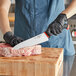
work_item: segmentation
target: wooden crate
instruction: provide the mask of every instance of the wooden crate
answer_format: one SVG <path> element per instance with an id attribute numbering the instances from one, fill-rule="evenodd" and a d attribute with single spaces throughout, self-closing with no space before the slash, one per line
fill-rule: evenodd
<path id="1" fill-rule="evenodd" d="M 0 57 L 0 75 L 4 75 L 15 76 L 58 76 L 59 74 L 58 73 L 60 70 L 61 65 L 63 65 L 63 49 L 61 48 L 42 48 L 42 54 L 40 55 L 25 57 L 9 57 L 11 58 L 7 57 Z"/>

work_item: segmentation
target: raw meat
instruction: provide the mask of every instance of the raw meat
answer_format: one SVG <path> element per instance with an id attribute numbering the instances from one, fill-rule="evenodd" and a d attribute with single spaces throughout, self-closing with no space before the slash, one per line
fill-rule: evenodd
<path id="1" fill-rule="evenodd" d="M 34 55 L 41 54 L 41 45 L 37 45 L 29 47 L 22 48 L 18 50 L 14 50 L 9 44 L 4 43 L 0 43 L 0 56 L 10 57 L 21 56 L 27 56 Z"/>

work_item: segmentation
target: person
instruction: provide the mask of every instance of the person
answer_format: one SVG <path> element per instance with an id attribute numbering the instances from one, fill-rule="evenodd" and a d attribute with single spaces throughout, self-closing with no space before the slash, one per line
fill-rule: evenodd
<path id="1" fill-rule="evenodd" d="M 11 44 L 9 45 L 14 46 L 21 42 L 37 35 L 46 31 L 47 29 L 47 33 L 51 34 L 52 32 L 52 36 L 50 36 L 49 41 L 45 42 L 41 44 L 43 48 L 44 47 L 59 48 L 64 48 L 64 55 L 74 55 L 75 53 L 75 52 L 72 40 L 70 33 L 70 31 L 66 29 L 67 28 L 68 24 L 67 22 L 68 18 L 69 18 L 75 14 L 76 14 L 76 0 L 72 0 L 71 4 L 65 9 L 64 4 L 64 0 L 15 0 L 16 5 L 15 6 L 15 19 L 14 34 L 12 33 L 9 22 L 8 17 L 9 10 L 11 2 L 9 1 L 11 0 L 0 0 L 0 27 L 3 34 L 3 37 L 6 43 Z M 67 27 L 65 28 L 63 27 Z"/>

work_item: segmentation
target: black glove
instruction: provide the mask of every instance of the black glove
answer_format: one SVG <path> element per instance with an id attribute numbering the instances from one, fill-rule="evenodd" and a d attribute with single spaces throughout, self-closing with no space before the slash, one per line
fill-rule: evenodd
<path id="1" fill-rule="evenodd" d="M 6 43 L 10 44 L 12 47 L 23 41 L 23 39 L 14 35 L 13 33 L 9 31 L 10 32 L 6 32 L 3 37 Z"/>
<path id="2" fill-rule="evenodd" d="M 49 26 L 46 32 L 50 37 L 52 34 L 55 35 L 60 34 L 65 27 L 65 30 L 68 26 L 67 18 L 65 14 L 62 14 L 58 15 L 59 16 L 55 19 L 56 20 L 52 22 Z"/>

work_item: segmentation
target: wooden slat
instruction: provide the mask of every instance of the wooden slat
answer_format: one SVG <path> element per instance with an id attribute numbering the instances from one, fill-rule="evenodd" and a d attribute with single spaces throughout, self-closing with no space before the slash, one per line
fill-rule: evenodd
<path id="1" fill-rule="evenodd" d="M 15 17 L 9 17 L 9 22 L 14 22 L 15 21 Z"/>
<path id="2" fill-rule="evenodd" d="M 14 22 L 15 20 L 15 14 L 13 13 L 9 13 L 9 16 L 8 17 L 10 22 Z"/>

